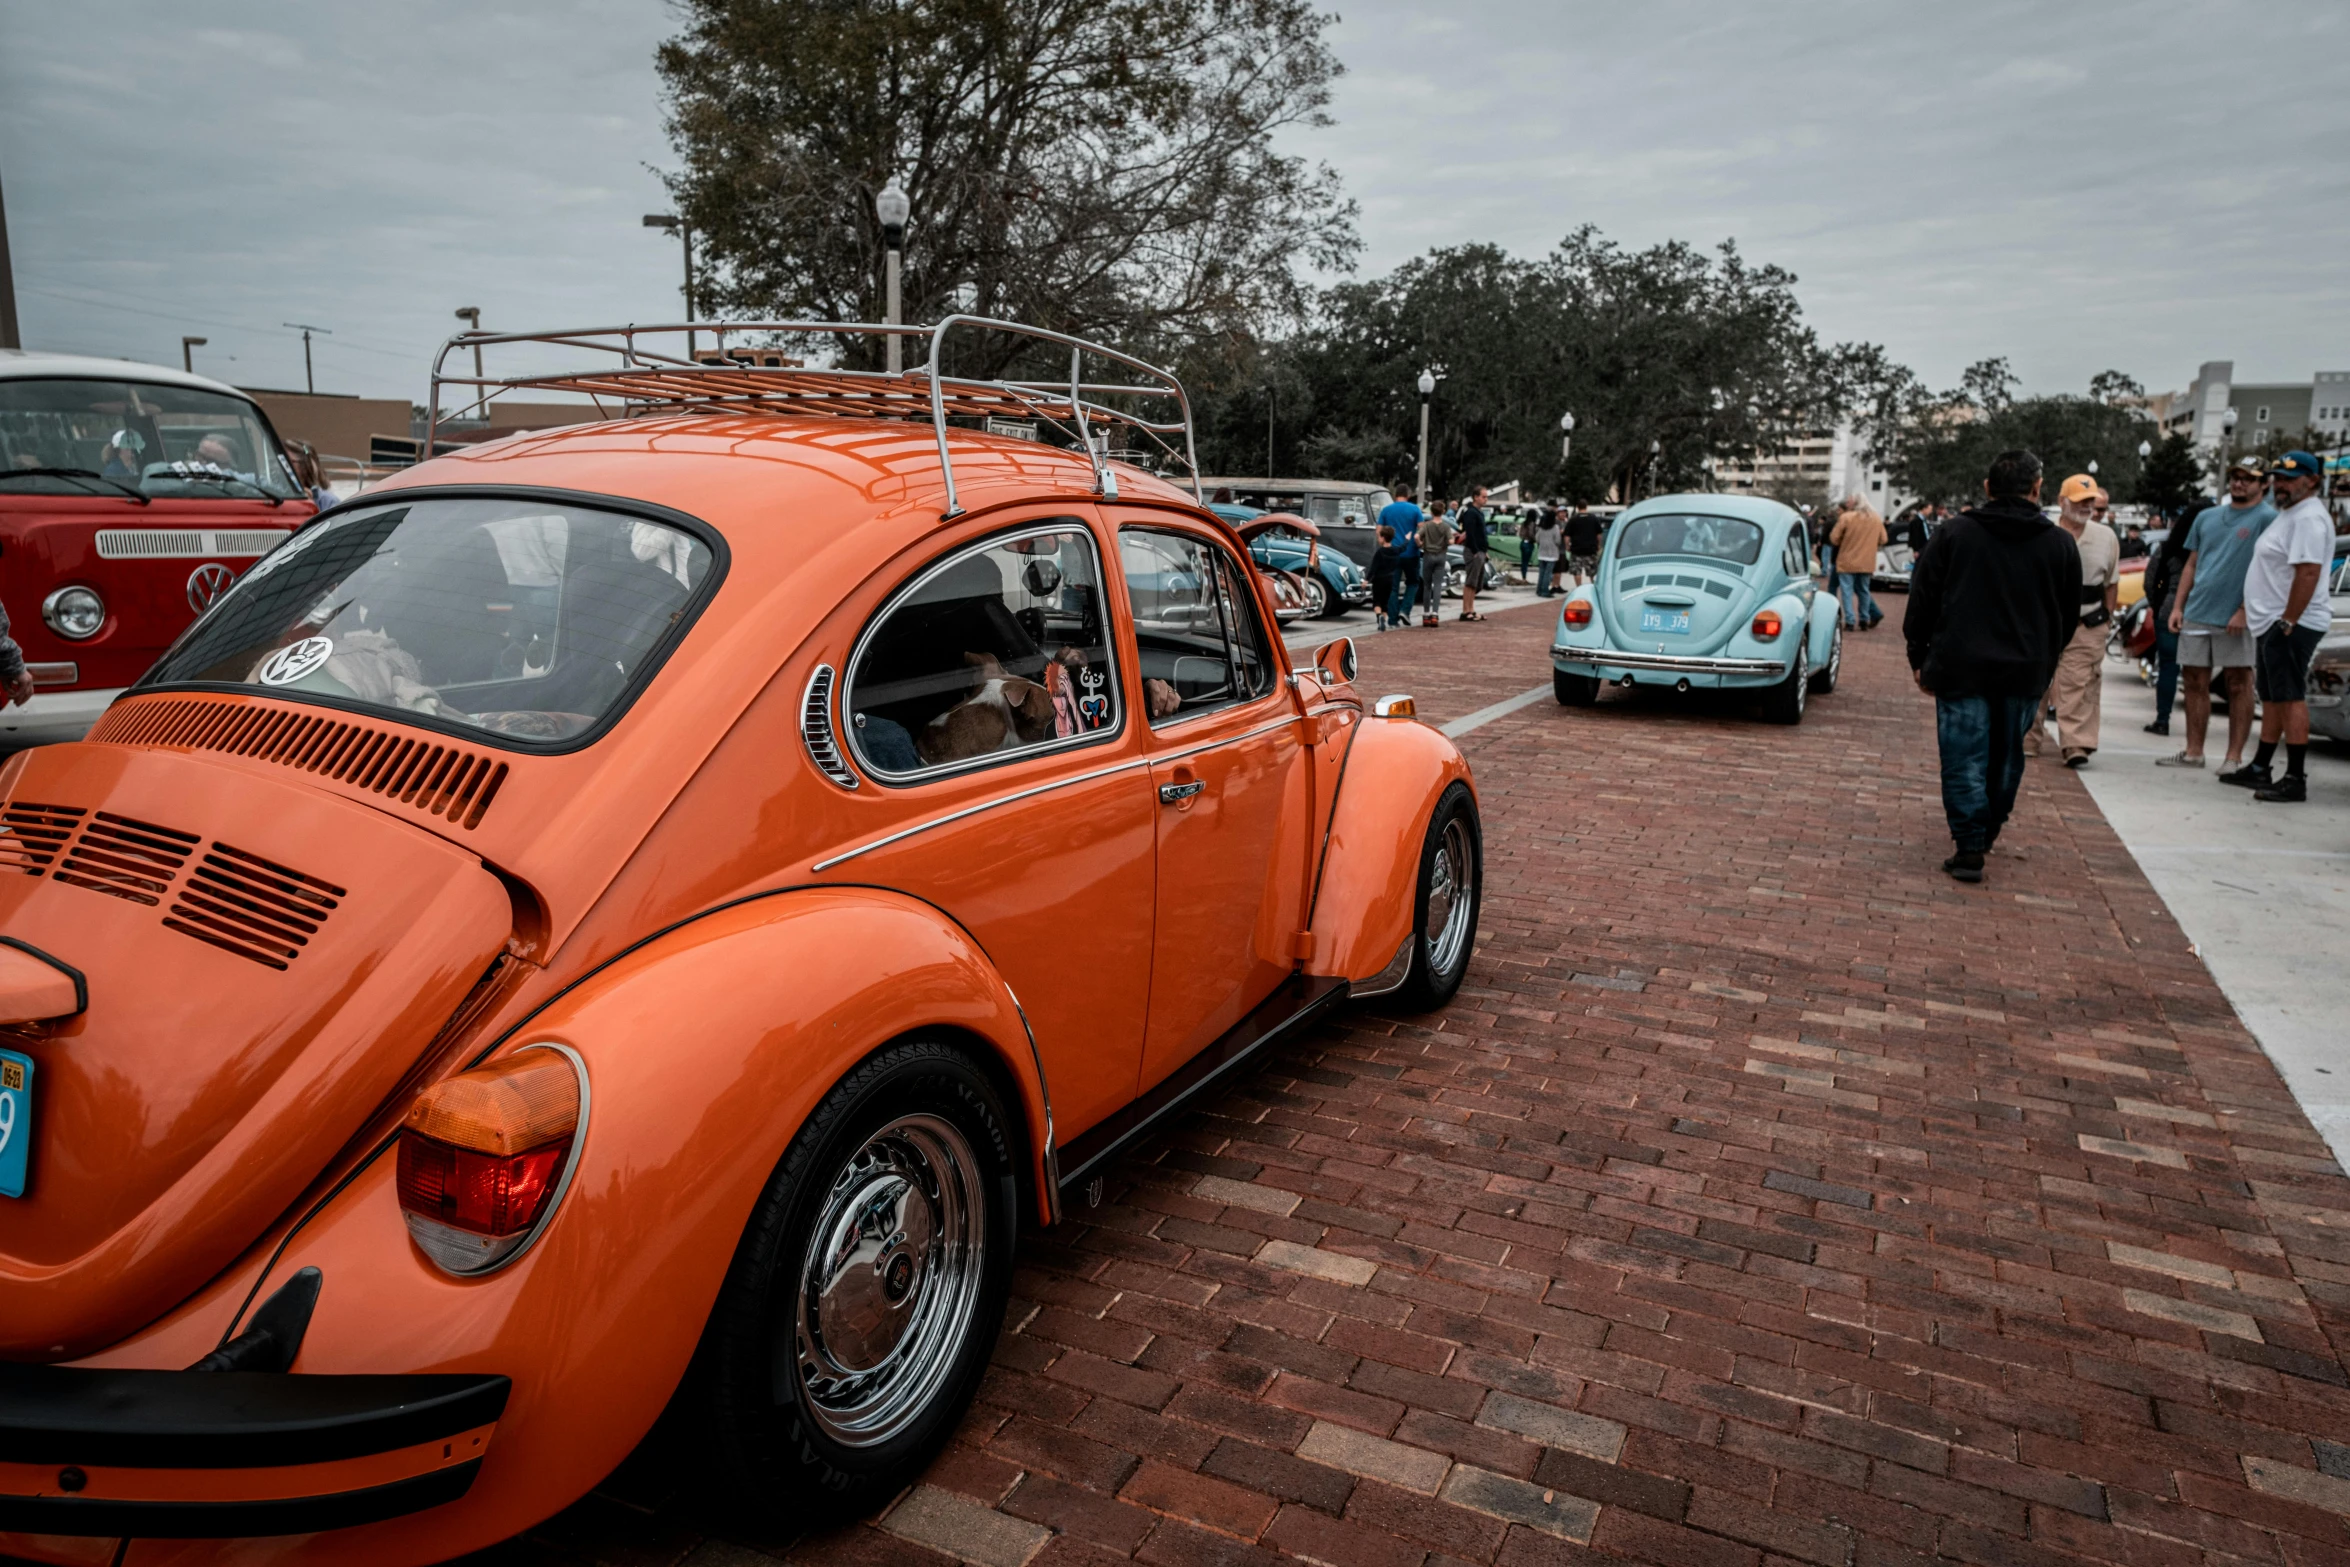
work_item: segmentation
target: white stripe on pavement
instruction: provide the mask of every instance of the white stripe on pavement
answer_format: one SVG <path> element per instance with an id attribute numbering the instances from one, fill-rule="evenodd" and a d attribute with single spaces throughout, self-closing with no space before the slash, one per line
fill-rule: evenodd
<path id="1" fill-rule="evenodd" d="M 1449 738 L 1456 739 L 1484 725 L 1553 695 L 1552 685 L 1545 684 L 1442 725 L 1440 732 Z"/>

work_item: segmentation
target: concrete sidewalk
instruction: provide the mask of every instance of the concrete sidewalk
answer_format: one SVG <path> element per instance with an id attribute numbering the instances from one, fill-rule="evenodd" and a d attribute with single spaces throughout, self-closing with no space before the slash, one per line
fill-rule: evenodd
<path id="1" fill-rule="evenodd" d="M 2215 783 L 2225 749 L 2226 717 L 2213 717 L 2203 773 L 2154 767 L 2154 760 L 2183 748 L 2184 710 L 2174 713 L 2169 739 L 2143 733 L 2154 712 L 2153 694 L 2130 665 L 2106 664 L 2102 748 L 2079 776 L 2232 1003 L 2336 1155 L 2350 1166 L 2350 858 L 2350 748 L 2316 739 L 2308 757 L 2309 802 L 2291 806 L 2260 805 L 2244 790 Z"/>

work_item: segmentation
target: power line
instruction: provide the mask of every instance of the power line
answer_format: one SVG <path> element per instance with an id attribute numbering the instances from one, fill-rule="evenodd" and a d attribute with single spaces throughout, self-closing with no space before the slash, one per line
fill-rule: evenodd
<path id="1" fill-rule="evenodd" d="M 168 321 L 210 325 L 267 335 L 275 329 L 246 322 L 218 318 L 182 311 L 163 312 L 79 297 L 52 289 L 20 284 L 20 291 L 39 294 L 83 307 L 135 314 Z M 332 345 L 402 360 L 413 365 L 421 361 L 424 356 L 414 350 L 403 351 L 371 346 L 354 340 L 344 339 Z"/>

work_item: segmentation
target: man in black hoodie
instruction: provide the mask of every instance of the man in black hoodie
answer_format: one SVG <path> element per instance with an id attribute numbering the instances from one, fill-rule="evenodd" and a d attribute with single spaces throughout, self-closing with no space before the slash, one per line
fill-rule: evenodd
<path id="1" fill-rule="evenodd" d="M 2011 811 L 2024 769 L 2024 741 L 2078 620 L 2083 563 L 2070 534 L 2047 519 L 2040 508 L 2042 461 L 2030 451 L 2009 450 L 1995 457 L 1984 484 L 1986 501 L 1939 527 L 1914 565 L 1904 624 L 1910 664 L 1919 687 L 1936 698 L 1943 799 L 1956 851 L 1942 867 L 1958 881 L 1981 882 L 1985 856 Z"/>

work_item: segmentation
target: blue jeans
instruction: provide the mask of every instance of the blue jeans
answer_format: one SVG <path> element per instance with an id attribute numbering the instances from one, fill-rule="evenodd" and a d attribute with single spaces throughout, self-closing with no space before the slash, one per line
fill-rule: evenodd
<path id="1" fill-rule="evenodd" d="M 1556 559 L 1545 559 L 1538 562 L 1538 596 L 1551 596 L 1553 589 L 1553 583 L 1559 563 Z"/>
<path id="2" fill-rule="evenodd" d="M 1873 602 L 1868 572 L 1839 572 L 1837 576 L 1837 585 L 1846 625 L 1850 627 L 1862 627 L 1883 618 Z"/>
<path id="3" fill-rule="evenodd" d="M 2179 636 L 2165 626 L 2157 631 L 2155 642 L 2157 665 L 2155 688 L 2157 723 L 2167 725 L 2172 715 L 2179 678 L 2178 646 Z"/>
<path id="4" fill-rule="evenodd" d="M 2041 697 L 1936 697 L 1937 732 L 1943 801 L 1953 841 L 1959 850 L 1987 851 L 2010 815 L 2024 771 L 2024 738 L 2040 712 Z"/>
<path id="5" fill-rule="evenodd" d="M 1389 608 L 1389 619 L 1396 623 L 1406 622 L 1420 587 L 1420 562 L 1416 557 L 1399 562 L 1395 586 Z"/>

